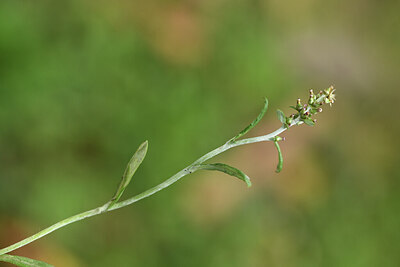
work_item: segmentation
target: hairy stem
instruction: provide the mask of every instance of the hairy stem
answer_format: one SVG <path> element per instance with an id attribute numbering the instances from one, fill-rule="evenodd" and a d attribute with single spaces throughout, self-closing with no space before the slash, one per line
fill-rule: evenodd
<path id="1" fill-rule="evenodd" d="M 183 177 L 198 170 L 198 165 L 232 148 L 243 145 L 248 144 L 266 141 L 273 141 L 273 138 L 286 130 L 288 130 L 283 126 L 271 133 L 266 135 L 250 138 L 230 142 L 230 141 L 204 155 L 185 168 L 158 185 L 143 192 L 126 200 L 116 203 L 110 207 L 109 202 L 97 208 L 84 212 L 78 214 L 65 219 L 23 240 L 0 250 L 0 255 L 2 255 L 15 250 L 47 235 L 54 231 L 67 225 L 84 219 L 110 211 L 122 208 L 154 194 L 175 183 Z M 290 126 L 296 125 L 298 123 L 303 123 L 298 120 L 293 122 Z"/>

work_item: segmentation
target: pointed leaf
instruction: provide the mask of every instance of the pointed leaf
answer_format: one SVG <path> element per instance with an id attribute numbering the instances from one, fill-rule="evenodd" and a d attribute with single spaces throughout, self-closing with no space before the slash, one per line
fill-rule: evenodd
<path id="1" fill-rule="evenodd" d="M 122 177 L 122 179 L 116 192 L 111 201 L 112 204 L 117 202 L 122 195 L 124 191 L 129 184 L 134 174 L 142 162 L 146 155 L 148 147 L 148 141 L 144 141 L 139 147 L 130 160 L 128 164 Z"/>
<path id="2" fill-rule="evenodd" d="M 244 173 L 238 169 L 235 168 L 226 164 L 220 163 L 215 163 L 213 164 L 202 164 L 197 166 L 198 169 L 209 170 L 214 170 L 223 172 L 227 174 L 238 178 L 246 183 L 249 188 L 251 186 L 251 182 L 249 177 Z"/>
<path id="3" fill-rule="evenodd" d="M 313 120 L 309 119 L 304 119 L 304 121 L 303 119 L 304 123 L 310 126 L 314 126 L 315 124 L 315 122 Z"/>
<path id="4" fill-rule="evenodd" d="M 7 262 L 13 264 L 17 266 L 26 267 L 53 267 L 53 265 L 40 261 L 24 257 L 11 255 L 7 254 L 3 254 L 5 255 L 0 255 L 0 261 Z"/>
<path id="5" fill-rule="evenodd" d="M 262 119 L 268 108 L 268 100 L 269 99 L 265 98 L 264 106 L 259 114 L 255 120 L 238 134 L 238 135 L 231 139 L 231 142 L 233 142 L 243 136 L 247 133 L 258 124 L 261 119 Z"/>
<path id="6" fill-rule="evenodd" d="M 278 163 L 276 171 L 278 173 L 282 170 L 283 164 L 283 158 L 280 147 L 278 143 L 278 141 L 274 141 L 274 143 L 277 149 L 278 153 Z"/>
<path id="7" fill-rule="evenodd" d="M 286 122 L 286 117 L 282 111 L 278 109 L 277 112 L 278 119 L 279 119 L 281 123 L 285 124 Z"/>

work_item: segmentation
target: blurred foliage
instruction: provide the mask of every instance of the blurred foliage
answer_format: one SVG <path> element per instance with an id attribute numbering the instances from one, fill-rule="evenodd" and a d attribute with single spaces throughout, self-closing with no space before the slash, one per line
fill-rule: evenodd
<path id="1" fill-rule="evenodd" d="M 228 153 L 229 160 L 238 162 L 254 180 L 254 186 L 249 190 L 239 182 L 222 175 L 199 174 L 185 179 L 171 188 L 133 206 L 72 225 L 20 250 L 16 254 L 47 261 L 58 266 L 399 266 L 400 224 L 399 163 L 399 127 L 395 116 L 399 97 L 400 33 L 399 2 L 366 0 L 243 1 L 94 1 L 2 0 L 0 6 L 0 245 L 4 247 L 61 219 L 105 202 L 110 198 L 131 155 L 142 141 L 149 139 L 149 152 L 130 187 L 125 191 L 125 197 L 142 191 L 162 181 L 206 152 L 229 139 L 251 121 L 262 105 L 262 97 L 268 96 L 272 110 L 285 107 L 299 97 L 306 97 L 308 88 L 321 89 L 333 83 L 337 88 L 337 105 L 320 115 L 317 127 L 292 128 L 282 145 L 286 166 L 279 175 L 273 173 L 276 156 L 273 145 L 253 145 L 259 148 L 242 148 Z M 269 131 L 280 126 L 273 112 L 268 112 L 261 131 Z"/>

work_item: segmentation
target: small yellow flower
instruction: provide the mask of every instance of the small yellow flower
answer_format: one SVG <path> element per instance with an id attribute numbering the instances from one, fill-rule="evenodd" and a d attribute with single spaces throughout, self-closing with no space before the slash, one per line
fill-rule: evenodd
<path id="1" fill-rule="evenodd" d="M 330 106 L 334 103 L 336 99 L 335 100 L 335 95 L 334 93 L 336 89 L 335 90 L 333 86 L 330 86 L 330 87 L 324 90 L 324 95 L 326 96 L 325 101 L 325 103 L 330 104 Z"/>

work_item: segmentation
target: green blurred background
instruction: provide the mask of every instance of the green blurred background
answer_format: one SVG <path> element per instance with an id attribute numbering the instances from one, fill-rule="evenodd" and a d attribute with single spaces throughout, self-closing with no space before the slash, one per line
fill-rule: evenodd
<path id="1" fill-rule="evenodd" d="M 253 186 L 249 189 L 237 179 L 215 172 L 200 172 L 145 200 L 123 209 L 68 226 L 13 253 L 46 261 L 59 266 L 400 266 L 399 126 L 397 117 L 399 101 L 400 33 L 400 1 L 346 0 L 258 1 L 199 0 L 187 1 L 97 1 L 1 0 L 0 5 L 0 246 L 5 247 L 66 217 L 102 204 L 111 197 L 128 160 L 142 141 L 149 139 L 149 153 L 125 194 L 125 198 L 154 186 L 237 133 L 258 114 L 265 95 L 270 99 L 270 111 L 251 135 L 267 133 L 280 126 L 275 114 L 277 107 L 289 113 L 288 107 L 299 97 L 306 98 L 310 88 L 317 90 L 333 85 L 337 88 L 337 103 L 318 116 L 317 127 L 298 126 L 283 134 L 288 139 L 281 145 L 285 158 L 284 169 L 279 175 L 273 172 L 278 158 L 272 143 L 255 144 L 230 150 L 215 160 L 225 162 L 240 168 L 253 178 Z"/>

